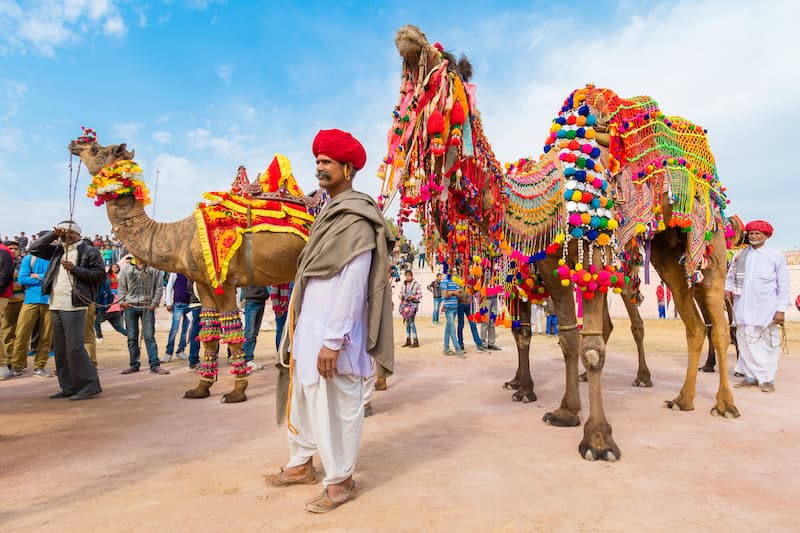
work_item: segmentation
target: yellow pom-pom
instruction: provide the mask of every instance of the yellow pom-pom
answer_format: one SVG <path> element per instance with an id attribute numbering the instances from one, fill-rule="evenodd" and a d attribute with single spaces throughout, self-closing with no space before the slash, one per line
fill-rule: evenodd
<path id="1" fill-rule="evenodd" d="M 562 281 L 561 279 L 561 284 L 564 288 L 565 287 L 569 286 L 570 282 L 570 280 L 568 279 L 563 279 Z"/>
<path id="2" fill-rule="evenodd" d="M 558 265 L 560 266 L 566 264 L 565 259 L 562 258 L 558 260 Z"/>
<path id="3" fill-rule="evenodd" d="M 562 233 L 560 233 L 556 235 L 554 241 L 555 243 L 559 244 L 563 243 L 565 239 L 565 235 Z"/>
<path id="4" fill-rule="evenodd" d="M 637 223 L 635 229 L 635 233 L 638 234 L 644 233 L 646 231 L 646 227 L 645 225 L 641 223 Z"/>
<path id="5" fill-rule="evenodd" d="M 658 231 L 664 231 L 666 228 L 665 224 L 663 221 L 663 220 L 658 222 Z"/>
<path id="6" fill-rule="evenodd" d="M 583 270 L 583 266 L 582 263 L 579 262 L 575 264 L 574 270 L 577 271 Z"/>
<path id="7" fill-rule="evenodd" d="M 614 219 L 610 219 L 608 222 L 607 228 L 612 230 L 617 228 L 618 226 L 618 221 Z"/>

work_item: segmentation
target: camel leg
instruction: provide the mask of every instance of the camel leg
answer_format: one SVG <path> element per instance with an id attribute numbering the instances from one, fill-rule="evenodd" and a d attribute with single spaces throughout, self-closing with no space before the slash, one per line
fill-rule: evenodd
<path id="1" fill-rule="evenodd" d="M 247 397 L 245 393 L 248 385 L 248 373 L 243 350 L 244 334 L 240 317 L 238 310 L 223 311 L 220 315 L 222 334 L 222 340 L 227 343 L 230 349 L 231 356 L 231 373 L 235 376 L 234 388 L 231 392 L 224 394 L 221 399 L 222 403 L 238 403 L 246 401 Z"/>
<path id="2" fill-rule="evenodd" d="M 518 389 L 512 396 L 512 400 L 516 402 L 521 401 L 524 403 L 534 402 L 537 398 L 534 390 L 534 384 L 532 379 L 530 367 L 531 317 L 531 306 L 530 302 L 518 302 L 520 324 L 518 328 L 513 328 L 512 331 L 518 351 L 518 367 L 515 382 L 510 382 L 505 384 L 505 388 L 514 388 Z"/>
<path id="3" fill-rule="evenodd" d="M 219 314 L 216 309 L 210 308 L 204 308 L 200 314 L 201 329 L 198 338 L 203 343 L 204 354 L 199 373 L 201 377 L 199 382 L 196 387 L 185 392 L 184 398 L 189 399 L 198 399 L 207 398 L 210 394 L 210 388 L 217 379 L 218 375 L 217 356 L 219 348 L 220 330 Z"/>
<path id="4" fill-rule="evenodd" d="M 580 425 L 581 421 L 578 415 L 581 409 L 579 388 L 578 343 L 577 324 L 574 297 L 572 286 L 562 287 L 557 279 L 546 274 L 542 277 L 546 287 L 550 293 L 556 308 L 558 319 L 559 342 L 565 362 L 565 392 L 560 405 L 555 411 L 544 413 L 543 422 L 560 427 L 572 427 Z M 555 267 L 555 262 L 551 265 L 542 265 L 541 272 L 552 272 Z"/>
<path id="5" fill-rule="evenodd" d="M 602 334 L 604 342 L 607 344 L 614 327 L 607 304 L 608 300 L 606 300 L 606 304 L 603 309 L 603 319 Z M 588 381 L 587 373 L 585 371 L 579 374 L 579 381 L 584 383 Z"/>
<path id="6" fill-rule="evenodd" d="M 655 245 L 654 238 L 651 260 L 661 279 L 665 281 L 672 292 L 675 305 L 684 324 L 686 334 L 689 363 L 687 367 L 685 381 L 678 396 L 672 400 L 666 401 L 665 406 L 671 409 L 686 411 L 694 409 L 693 401 L 695 396 L 698 367 L 700 355 L 705 337 L 705 324 L 696 306 L 691 289 L 687 287 L 685 269 L 678 261 L 682 251 L 679 247 L 665 248 Z"/>
<path id="7" fill-rule="evenodd" d="M 584 435 L 579 447 L 579 453 L 587 460 L 597 460 L 616 461 L 621 457 L 621 453 L 612 436 L 612 428 L 607 420 L 603 407 L 603 400 L 601 380 L 602 371 L 605 360 L 605 343 L 603 337 L 603 310 L 606 305 L 606 294 L 599 294 L 590 300 L 585 300 L 583 304 L 584 315 L 583 328 L 580 333 L 580 344 L 579 348 L 581 359 L 586 370 L 588 380 L 590 409 L 589 417 L 584 425 Z"/>
<path id="8" fill-rule="evenodd" d="M 630 292 L 623 290 L 621 296 L 631 323 L 631 332 L 636 345 L 638 357 L 638 365 L 636 377 L 631 384 L 636 387 L 652 387 L 651 374 L 646 362 L 644 346 L 644 324 L 640 314 L 638 306 L 632 301 Z"/>

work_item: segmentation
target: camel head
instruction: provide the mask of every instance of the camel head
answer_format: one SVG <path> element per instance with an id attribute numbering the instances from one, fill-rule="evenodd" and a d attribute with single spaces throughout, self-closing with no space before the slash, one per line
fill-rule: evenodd
<path id="1" fill-rule="evenodd" d="M 69 144 L 68 148 L 71 154 L 79 157 L 93 177 L 104 167 L 120 160 L 132 160 L 135 154 L 135 150 L 128 151 L 125 143 L 116 145 L 103 146 L 91 138 L 81 137 L 80 139 L 74 140 Z"/>

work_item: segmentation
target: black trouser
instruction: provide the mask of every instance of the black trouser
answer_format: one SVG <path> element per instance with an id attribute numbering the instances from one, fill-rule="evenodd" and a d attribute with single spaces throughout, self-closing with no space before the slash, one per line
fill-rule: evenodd
<path id="1" fill-rule="evenodd" d="M 62 392 L 69 394 L 94 394 L 102 391 L 96 370 L 91 361 L 84 345 L 84 331 L 86 319 L 86 309 L 73 311 L 59 311 L 51 310 L 51 318 L 52 334 L 55 356 L 56 372 Z"/>

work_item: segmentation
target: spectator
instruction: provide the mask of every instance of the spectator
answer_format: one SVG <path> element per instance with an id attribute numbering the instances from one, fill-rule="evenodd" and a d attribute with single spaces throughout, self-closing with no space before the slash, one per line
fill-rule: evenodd
<path id="1" fill-rule="evenodd" d="M 160 364 L 155 336 L 155 311 L 161 300 L 163 289 L 163 272 L 135 258 L 129 267 L 122 271 L 119 278 L 119 296 L 120 306 L 123 311 L 128 342 L 127 341 L 130 358 L 130 366 L 121 373 L 129 374 L 139 372 L 140 364 L 139 333 L 139 325 L 141 320 L 142 329 L 151 373 L 162 374 L 170 374 Z"/>
<path id="2" fill-rule="evenodd" d="M 263 318 L 267 296 L 268 296 L 268 288 L 264 286 L 251 286 L 253 285 L 242 288 L 242 298 L 244 301 L 244 310 L 245 322 L 244 326 L 245 340 L 243 347 L 245 360 L 248 372 L 259 370 L 262 368 L 254 361 L 254 352 Z"/>
<path id="3" fill-rule="evenodd" d="M 735 370 L 745 376 L 736 388 L 759 387 L 762 392 L 773 392 L 775 377 L 782 345 L 779 328 L 784 325 L 785 312 L 791 303 L 790 294 L 789 273 L 785 257 L 781 252 L 764 247 L 765 243 L 773 234 L 773 228 L 768 222 L 757 220 L 748 223 L 744 228 L 750 243 L 735 256 L 729 269 L 726 281 L 726 290 L 733 301 L 734 315 L 737 328 L 737 338 L 740 355 Z"/>
<path id="4" fill-rule="evenodd" d="M 479 335 L 476 323 L 470 318 L 474 312 L 473 305 L 473 299 L 472 295 L 468 294 L 466 290 L 462 289 L 457 297 L 458 301 L 457 314 L 457 338 L 462 352 L 466 350 L 463 337 L 463 332 L 465 321 L 469 323 L 470 330 L 474 341 L 479 352 L 485 352 L 486 350 Z"/>
<path id="5" fill-rule="evenodd" d="M 497 295 L 493 295 L 486 298 L 486 309 L 487 315 L 481 323 L 481 339 L 483 346 L 489 350 L 501 350 L 496 344 L 496 335 L 495 322 L 498 311 L 498 299 Z"/>
<path id="6" fill-rule="evenodd" d="M 452 279 L 449 274 L 441 283 L 442 296 L 443 298 L 442 303 L 446 320 L 444 335 L 444 339 L 443 354 L 449 356 L 456 355 L 460 358 L 465 358 L 464 352 L 458 340 L 456 333 L 456 316 L 458 312 L 458 296 L 463 292 Z M 454 351 L 450 349 L 450 344 L 452 340 Z"/>
<path id="7" fill-rule="evenodd" d="M 12 360 L 12 369 L 21 372 L 26 368 L 28 351 L 31 341 L 34 326 L 39 322 L 39 338 L 35 354 L 33 375 L 38 377 L 47 378 L 52 377 L 45 368 L 49 358 L 51 339 L 51 331 L 48 295 L 41 293 L 42 281 L 49 267 L 49 260 L 37 257 L 33 255 L 29 255 L 21 262 L 19 274 L 19 282 L 25 289 L 25 296 L 17 323 Z"/>
<path id="8" fill-rule="evenodd" d="M 188 358 L 184 351 L 186 347 L 189 328 L 190 303 L 196 299 L 191 289 L 189 281 L 184 274 L 170 273 L 165 290 L 165 305 L 167 310 L 171 315 L 171 326 L 169 331 L 165 354 L 161 362 L 166 363 L 172 360 L 176 337 L 178 335 L 177 358 L 183 360 Z"/>
<path id="9" fill-rule="evenodd" d="M 662 281 L 658 286 L 656 290 L 656 296 L 658 308 L 658 319 L 666 319 L 666 304 L 665 283 Z"/>
<path id="10" fill-rule="evenodd" d="M 21 231 L 17 241 L 21 257 L 22 256 L 26 255 L 28 249 L 29 243 L 29 239 L 26 235 L 24 231 Z"/>
<path id="11" fill-rule="evenodd" d="M 104 262 L 105 267 L 110 268 L 113 262 L 113 256 L 114 254 L 110 244 L 103 244 L 102 255 Z"/>
<path id="12" fill-rule="evenodd" d="M 120 267 L 118 263 L 114 262 L 111 266 L 107 276 L 110 284 L 110 289 L 113 294 L 118 294 L 118 279 L 120 271 Z"/>
<path id="13" fill-rule="evenodd" d="M 556 307 L 551 297 L 548 297 L 545 302 L 546 323 L 545 334 L 548 335 L 558 335 L 558 328 L 557 321 L 558 323 Z"/>
<path id="14" fill-rule="evenodd" d="M 95 304 L 96 306 L 96 317 L 94 323 L 96 342 L 102 342 L 103 336 L 101 326 L 102 322 L 107 321 L 116 331 L 127 337 L 127 333 L 124 327 L 119 303 L 116 294 L 110 289 L 110 277 L 107 276 L 100 288 Z"/>
<path id="15" fill-rule="evenodd" d="M 79 226 L 74 221 L 64 221 L 33 243 L 30 250 L 33 255 L 50 260 L 47 271 L 42 282 L 42 293 L 49 295 L 49 306 L 56 366 L 56 373 L 61 391 L 49 397 L 53 399 L 68 397 L 72 400 L 81 400 L 93 397 L 102 392 L 96 368 L 92 365 L 84 343 L 84 334 L 87 323 L 87 307 L 95 301 L 98 286 L 102 282 L 104 275 L 101 253 L 81 239 Z M 52 245 L 56 239 L 60 239 L 61 245 Z"/>
<path id="16" fill-rule="evenodd" d="M 418 268 L 421 269 L 425 267 L 426 261 L 426 248 L 424 242 L 421 240 L 418 247 Z"/>
<path id="17" fill-rule="evenodd" d="M 411 270 L 406 270 L 404 275 L 405 279 L 401 287 L 399 311 L 405 322 L 407 338 L 405 343 L 401 347 L 419 347 L 419 342 L 415 322 L 415 318 L 422 295 L 420 285 L 413 278 L 413 274 Z"/>
<path id="18" fill-rule="evenodd" d="M 442 273 L 437 273 L 435 279 L 426 288 L 433 293 L 433 301 L 432 324 L 439 324 L 439 314 L 442 301 L 442 292 L 441 288 L 442 278 Z"/>
<path id="19" fill-rule="evenodd" d="M 12 374 L 9 364 L 10 355 L 5 346 L 3 333 L 9 326 L 5 325 L 6 319 L 6 309 L 13 294 L 13 287 L 15 270 L 16 255 L 12 249 L 13 247 L 3 243 L 0 246 L 0 356 L 2 356 L 0 368 L 0 379 L 4 379 Z M 5 240 L 8 244 L 12 244 L 12 241 Z"/>
<path id="20" fill-rule="evenodd" d="M 539 335 L 544 334 L 543 324 L 544 318 L 544 306 L 542 302 L 537 302 L 531 304 L 531 311 L 532 333 Z"/>

